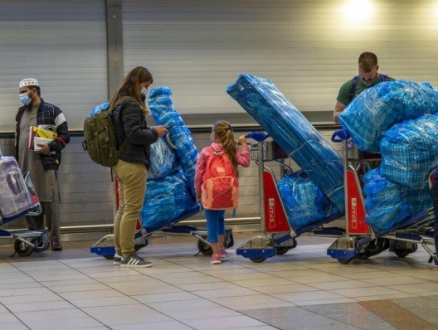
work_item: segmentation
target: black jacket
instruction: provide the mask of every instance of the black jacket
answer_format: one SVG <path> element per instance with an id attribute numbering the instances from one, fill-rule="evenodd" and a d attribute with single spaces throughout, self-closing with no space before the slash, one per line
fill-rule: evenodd
<path id="1" fill-rule="evenodd" d="M 44 169 L 47 170 L 58 170 L 61 160 L 61 150 L 69 143 L 70 139 L 67 122 L 61 110 L 55 105 L 45 102 L 41 98 L 41 104 L 37 111 L 37 126 L 56 132 L 59 137 L 48 144 L 51 154 L 49 155 L 40 155 Z M 23 114 L 26 109 L 30 109 L 29 105 L 20 107 L 16 116 L 16 130 L 15 151 L 17 162 L 19 153 L 18 148 L 20 136 L 20 124 Z"/>
<path id="2" fill-rule="evenodd" d="M 127 138 L 127 142 L 121 154 L 120 159 L 127 162 L 136 163 L 144 163 L 148 170 L 149 169 L 150 163 L 150 145 L 158 140 L 158 134 L 156 130 L 148 127 L 145 115 L 142 111 L 138 102 L 134 99 L 123 100 L 113 111 L 112 114 L 117 137 L 118 147 L 122 145 L 123 141 Z"/>

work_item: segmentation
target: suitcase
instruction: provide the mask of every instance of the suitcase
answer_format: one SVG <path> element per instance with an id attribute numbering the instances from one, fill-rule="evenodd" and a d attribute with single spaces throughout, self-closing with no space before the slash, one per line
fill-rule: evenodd
<path id="1" fill-rule="evenodd" d="M 0 157 L 0 213 L 3 218 L 13 217 L 21 214 L 25 214 L 32 207 L 32 203 L 29 192 L 20 169 L 16 160 L 14 157 Z"/>

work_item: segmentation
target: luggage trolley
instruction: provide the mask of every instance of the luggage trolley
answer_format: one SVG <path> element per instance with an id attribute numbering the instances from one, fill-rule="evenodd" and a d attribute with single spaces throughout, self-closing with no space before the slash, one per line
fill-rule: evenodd
<path id="1" fill-rule="evenodd" d="M 30 255 L 34 252 L 44 252 L 49 246 L 49 241 L 45 230 L 0 230 L 0 238 L 8 239 L 15 238 L 14 247 L 14 252 L 11 257 L 17 254 L 24 257 Z M 29 194 L 32 203 L 29 209 L 19 214 L 9 217 L 2 217 L 0 212 L 0 225 L 3 225 L 23 216 L 37 216 L 41 214 L 42 210 L 38 197 L 29 172 L 25 172 L 23 176 L 24 182 Z"/>
<path id="2" fill-rule="evenodd" d="M 283 169 L 288 166 L 283 161 L 289 157 L 278 145 L 275 141 L 267 141 L 269 135 L 264 132 L 257 131 L 251 132 L 245 137 L 255 140 L 257 144 L 251 148 L 251 159 L 256 161 L 258 165 L 260 200 L 260 205 L 261 231 L 260 235 L 254 237 L 235 250 L 236 254 L 248 258 L 252 261 L 258 263 L 262 262 L 275 255 L 282 255 L 286 253 L 297 246 L 296 238 L 307 232 L 328 236 L 341 236 L 345 231 L 341 228 L 323 228 L 322 226 L 335 220 L 343 216 L 343 214 L 337 213 L 299 229 L 294 230 L 290 225 L 281 199 L 277 188 L 276 179 L 272 170 L 264 164 L 267 161 L 275 161 L 279 162 Z"/>
<path id="3" fill-rule="evenodd" d="M 334 132 L 332 137 L 332 141 L 338 143 L 343 142 L 344 158 L 344 176 L 345 198 L 345 218 L 346 222 L 345 227 L 345 234 L 337 239 L 327 250 L 327 254 L 341 263 L 346 265 L 356 258 L 365 259 L 378 254 L 389 248 L 399 257 L 404 257 L 416 251 L 419 243 L 430 255 L 430 263 L 433 259 L 437 265 L 438 263 L 436 256 L 428 246 L 434 244 L 433 237 L 433 231 L 434 217 L 433 208 L 427 209 L 396 224 L 391 229 L 375 231 L 365 223 L 365 208 L 364 199 L 360 182 L 358 172 L 367 169 L 367 163 L 361 163 L 356 170 L 350 162 L 361 160 L 349 157 L 349 135 L 347 131 L 341 129 Z"/>
<path id="4" fill-rule="evenodd" d="M 162 234 L 167 235 L 186 235 L 193 236 L 198 240 L 197 243 L 198 253 L 205 255 L 212 255 L 213 252 L 210 244 L 207 239 L 207 231 L 204 229 L 199 229 L 193 226 L 178 224 L 181 221 L 201 213 L 201 207 L 199 203 L 197 203 L 192 207 L 183 213 L 175 219 L 171 219 L 165 224 L 161 223 L 143 229 L 138 219 L 134 240 L 134 244 L 135 252 L 147 246 L 152 235 Z M 107 259 L 113 259 L 115 253 L 114 234 L 107 234 L 90 247 L 90 252 L 104 257 Z M 225 239 L 224 244 L 227 249 L 234 245 L 232 230 L 227 228 L 225 234 Z M 116 193 L 117 191 L 117 179 L 116 182 Z M 116 199 L 118 205 L 118 195 Z"/>

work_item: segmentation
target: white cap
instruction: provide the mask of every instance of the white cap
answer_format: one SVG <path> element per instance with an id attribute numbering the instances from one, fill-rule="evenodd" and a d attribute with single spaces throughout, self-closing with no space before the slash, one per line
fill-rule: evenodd
<path id="1" fill-rule="evenodd" d="M 33 78 L 27 78 L 22 80 L 21 80 L 19 84 L 19 88 L 23 87 L 24 86 L 39 86 L 37 79 Z"/>

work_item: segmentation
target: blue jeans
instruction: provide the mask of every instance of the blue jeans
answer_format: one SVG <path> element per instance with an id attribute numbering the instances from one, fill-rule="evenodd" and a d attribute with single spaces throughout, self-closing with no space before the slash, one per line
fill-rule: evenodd
<path id="1" fill-rule="evenodd" d="M 204 211 L 206 216 L 207 222 L 207 227 L 208 239 L 210 243 L 218 243 L 218 235 L 224 235 L 225 233 L 225 219 L 224 221 L 225 210 L 209 210 L 205 209 Z"/>

